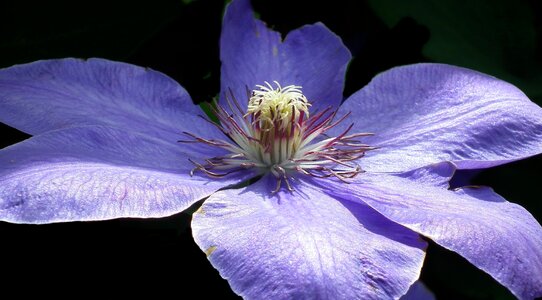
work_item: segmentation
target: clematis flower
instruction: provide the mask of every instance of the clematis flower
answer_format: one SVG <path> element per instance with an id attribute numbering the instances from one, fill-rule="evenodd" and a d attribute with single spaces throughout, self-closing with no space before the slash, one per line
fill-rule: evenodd
<path id="1" fill-rule="evenodd" d="M 178 213 L 199 200 L 207 198 L 192 220 L 193 238 L 236 293 L 248 299 L 336 298 L 341 299 L 398 299 L 410 290 L 431 297 L 417 282 L 427 246 L 423 236 L 459 254 L 497 280 L 521 300 L 542 297 L 542 227 L 522 206 L 508 202 L 487 187 L 467 187 L 450 190 L 448 183 L 456 170 L 488 168 L 542 153 L 542 110 L 514 86 L 485 74 L 453 66 L 437 64 L 420 64 L 395 68 L 381 74 L 341 104 L 345 70 L 351 56 L 338 37 L 320 23 L 305 26 L 288 34 L 285 39 L 255 19 L 248 0 L 233 0 L 226 10 L 220 43 L 222 67 L 220 100 L 214 109 L 220 124 L 198 116 L 201 112 L 183 88 L 162 73 L 132 65 L 100 59 L 65 59 L 40 61 L 0 70 L 0 121 L 34 136 L 0 151 L 0 220 L 16 223 L 44 223 L 97 220 L 126 217 L 161 217 Z"/>

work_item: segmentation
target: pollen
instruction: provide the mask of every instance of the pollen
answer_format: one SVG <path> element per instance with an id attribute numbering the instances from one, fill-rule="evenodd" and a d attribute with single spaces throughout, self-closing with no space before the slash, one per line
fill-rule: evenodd
<path id="1" fill-rule="evenodd" d="M 298 122 L 302 115 L 307 118 L 309 117 L 309 108 L 310 104 L 301 91 L 301 86 L 290 85 L 283 88 L 277 81 L 274 81 L 276 88 L 267 82 L 263 85 L 257 85 L 257 89 L 253 91 L 249 101 L 246 116 L 250 115 L 254 115 L 258 126 L 262 128 L 268 128 L 277 125 L 284 129 L 290 126 L 292 122 Z"/>
<path id="2" fill-rule="evenodd" d="M 196 166 L 190 173 L 202 172 L 211 177 L 223 177 L 235 172 L 241 172 L 248 169 L 255 169 L 261 174 L 270 173 L 277 178 L 277 185 L 273 192 L 278 192 L 283 185 L 289 190 L 293 190 L 292 182 L 299 176 L 310 176 L 320 178 L 334 177 L 345 182 L 361 173 L 362 169 L 357 163 L 366 152 L 376 149 L 358 140 L 371 133 L 350 133 L 353 123 L 337 136 L 328 136 L 327 131 L 344 121 L 348 114 L 336 119 L 336 112 L 328 108 L 309 116 L 310 102 L 302 92 L 302 86 L 290 85 L 283 87 L 275 80 L 274 86 L 267 82 L 258 86 L 248 94 L 247 107 L 245 111 L 231 92 L 227 96 L 225 106 L 217 104 L 213 111 L 219 120 L 221 125 L 213 123 L 226 137 L 222 140 L 206 139 L 187 132 L 183 133 L 192 139 L 181 142 L 200 143 L 227 150 L 227 155 L 208 158 L 203 162 L 191 161 Z"/>

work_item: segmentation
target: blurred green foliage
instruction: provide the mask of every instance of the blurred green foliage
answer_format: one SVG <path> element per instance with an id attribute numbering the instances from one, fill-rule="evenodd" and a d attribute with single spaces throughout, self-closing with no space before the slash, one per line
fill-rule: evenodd
<path id="1" fill-rule="evenodd" d="M 401 1 L 387 0 L 369 0 L 370 5 L 388 26 L 393 27 L 404 17 L 410 17 L 428 28 L 430 32 L 430 38 L 423 48 L 423 54 L 433 61 L 452 64 L 466 67 L 490 74 L 512 83 L 519 87 L 531 97 L 542 103 L 542 58 L 540 46 L 540 31 L 535 27 L 540 25 L 540 19 L 535 20 L 535 13 L 540 14 L 541 5 L 534 2 L 501 0 L 453 1 L 438 1 L 416 0 Z"/>

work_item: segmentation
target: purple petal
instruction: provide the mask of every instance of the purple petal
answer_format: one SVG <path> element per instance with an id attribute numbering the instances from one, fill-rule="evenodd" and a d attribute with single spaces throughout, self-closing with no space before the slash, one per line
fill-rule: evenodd
<path id="1" fill-rule="evenodd" d="M 303 27 L 289 33 L 282 43 L 280 33 L 271 30 L 261 21 L 254 18 L 252 9 L 248 0 L 235 0 L 228 5 L 224 19 L 220 44 L 222 66 L 221 75 L 222 97 L 231 89 L 242 106 L 246 106 L 247 100 L 247 89 L 254 89 L 256 84 L 262 84 L 266 81 L 271 82 L 277 80 L 282 86 L 291 85 L 299 85 L 303 87 L 303 92 L 312 103 L 314 110 L 324 108 L 328 106 L 337 107 L 343 99 L 342 94 L 347 63 L 351 58 L 349 51 L 342 43 L 341 39 L 320 23 Z"/>
<path id="2" fill-rule="evenodd" d="M 400 177 L 407 178 L 418 183 L 425 185 L 430 185 L 440 187 L 447 189 L 450 187 L 449 182 L 454 175 L 456 171 L 456 167 L 453 163 L 447 162 L 442 163 L 434 164 L 429 167 L 424 167 L 397 174 L 396 175 Z"/>
<path id="3" fill-rule="evenodd" d="M 89 126 L 53 131 L 36 136 L 0 151 L 0 220 L 18 223 L 45 223 L 80 220 L 98 220 L 125 217 L 160 217 L 170 215 L 181 211 L 220 188 L 239 181 L 233 180 L 212 180 L 198 176 L 190 177 L 189 172 L 193 165 L 187 160 L 188 156 L 180 145 L 176 146 L 158 139 L 104 127 Z"/>
<path id="4" fill-rule="evenodd" d="M 206 254 L 213 265 L 229 283 L 235 292 L 248 299 L 299 299 L 303 298 L 372 299 L 388 299 L 397 298 L 406 293 L 409 287 L 418 277 L 423 260 L 426 243 L 411 231 L 389 221 L 365 205 L 338 201 L 325 195 L 304 182 L 297 182 L 294 192 L 281 191 L 276 194 L 271 192 L 275 187 L 275 179 L 268 176 L 253 185 L 239 190 L 224 190 L 213 194 L 194 215 L 192 225 L 195 241 Z"/>
<path id="5" fill-rule="evenodd" d="M 460 254 L 476 266 L 488 273 L 522 299 L 531 299 L 542 296 L 542 228 L 528 211 L 518 205 L 508 202 L 487 187 L 457 189 L 453 191 L 431 184 L 431 180 L 422 180 L 379 174 L 364 173 L 355 183 L 345 184 L 332 181 L 326 181 L 323 188 L 337 197 L 367 204 L 391 220 L 432 239 L 437 243 Z M 435 172 L 433 182 L 439 182 L 439 177 L 448 176 Z M 428 167 L 432 169 L 444 169 L 441 165 Z M 427 177 L 431 172 L 426 172 Z"/>
<path id="6" fill-rule="evenodd" d="M 463 68 L 437 64 L 419 64 L 395 68 L 379 75 L 367 86 L 352 96 L 341 106 L 340 115 L 351 111 L 355 119 L 354 132 L 371 132 L 376 135 L 363 141 L 380 148 L 369 153 L 363 161 L 365 169 L 371 171 L 404 171 L 443 161 L 454 161 L 460 169 L 473 169 L 489 167 L 535 155 L 542 151 L 542 109 L 533 103 L 517 88 L 496 78 Z M 350 123 L 344 122 L 337 128 L 338 132 Z"/>
<path id="7" fill-rule="evenodd" d="M 403 300 L 435 300 L 435 296 L 433 294 L 421 281 L 417 281 L 412 285 L 408 291 L 404 296 L 399 299 Z"/>
<path id="8" fill-rule="evenodd" d="M 12 67 L 0 70 L 0 121 L 27 133 L 35 135 L 47 131 L 81 125 L 107 125 L 176 141 L 183 130 L 196 127 L 207 131 L 210 126 L 197 118 L 197 114 L 202 112 L 192 102 L 186 91 L 172 79 L 159 72 L 123 63 L 97 59 L 82 60 L 78 59 L 58 59 L 41 61 Z"/>

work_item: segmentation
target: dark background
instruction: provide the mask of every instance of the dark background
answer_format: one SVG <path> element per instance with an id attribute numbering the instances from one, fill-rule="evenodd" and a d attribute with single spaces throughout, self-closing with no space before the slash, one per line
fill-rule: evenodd
<path id="1" fill-rule="evenodd" d="M 347 75 L 345 97 L 365 85 L 374 75 L 393 66 L 428 61 L 456 64 L 488 73 L 511 82 L 521 88 L 533 101 L 542 104 L 542 6 L 539 1 L 421 1 L 376 1 L 334 0 L 318 4 L 313 1 L 252 1 L 262 19 L 284 34 L 304 24 L 322 21 L 342 38 L 354 56 Z M 0 223 L 0 286 L 21 296 L 79 296 L 148 295 L 186 298 L 187 291 L 202 298 L 217 296 L 221 298 L 235 298 L 227 284 L 210 265 L 192 240 L 187 212 L 169 218 L 148 220 L 127 219 L 96 222 L 58 224 L 38 226 Z M 174 78 L 189 91 L 196 102 L 207 101 L 215 97 L 219 89 L 218 41 L 224 1 L 198 0 L 155 0 L 142 2 L 130 1 L 1 1 L 0 6 L 0 67 L 42 59 L 68 57 L 102 57 L 154 68 Z M 513 299 L 510 293 L 487 275 L 469 264 L 462 258 L 431 243 L 421 278 L 440 299 Z M 542 204 L 540 195 L 542 156 L 479 172 L 471 181 L 475 184 L 489 185 L 506 198 L 527 208 L 538 220 L 542 220 Z M 0 148 L 23 140 L 29 136 L 3 125 Z"/>

